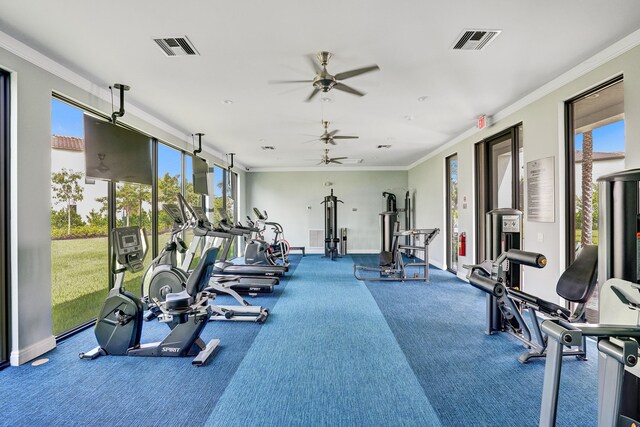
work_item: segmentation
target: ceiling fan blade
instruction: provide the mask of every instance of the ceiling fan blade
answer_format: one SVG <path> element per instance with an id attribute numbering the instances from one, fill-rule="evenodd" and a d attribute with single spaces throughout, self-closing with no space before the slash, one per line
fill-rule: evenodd
<path id="1" fill-rule="evenodd" d="M 270 84 L 280 84 L 299 83 L 311 83 L 314 81 L 312 80 L 271 80 L 267 82 Z"/>
<path id="2" fill-rule="evenodd" d="M 325 143 L 327 144 L 336 145 L 335 140 L 334 142 L 332 138 L 327 140 L 326 141 Z"/>
<path id="3" fill-rule="evenodd" d="M 337 159 L 329 159 L 330 164 L 331 163 L 342 164 L 341 162 L 336 160 Z"/>
<path id="4" fill-rule="evenodd" d="M 339 136 L 334 136 L 333 139 L 357 139 L 360 137 L 358 136 L 354 136 L 338 135 Z"/>
<path id="5" fill-rule="evenodd" d="M 338 130 L 337 129 L 332 131 L 325 135 L 329 138 L 331 138 L 338 132 L 340 131 Z"/>
<path id="6" fill-rule="evenodd" d="M 363 96 L 366 94 L 342 83 L 337 82 L 333 87 L 333 89 L 336 89 L 349 93 L 359 96 Z"/>
<path id="7" fill-rule="evenodd" d="M 349 158 L 347 157 L 335 157 L 331 159 L 335 160 L 343 160 Z"/>
<path id="8" fill-rule="evenodd" d="M 366 73 L 374 71 L 379 70 L 379 66 L 375 64 L 373 65 L 356 69 L 336 74 L 335 76 L 336 80 L 342 80 L 346 79 Z"/>
<path id="9" fill-rule="evenodd" d="M 322 69 L 315 55 L 309 54 L 305 56 L 311 64 L 316 74 L 320 74 L 322 70 Z"/>
<path id="10" fill-rule="evenodd" d="M 320 90 L 316 88 L 317 89 L 314 89 L 305 101 L 306 102 L 310 102 L 317 94 Z"/>

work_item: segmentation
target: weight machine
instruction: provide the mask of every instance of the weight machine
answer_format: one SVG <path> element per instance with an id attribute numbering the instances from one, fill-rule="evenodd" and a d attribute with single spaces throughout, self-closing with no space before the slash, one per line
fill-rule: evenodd
<path id="1" fill-rule="evenodd" d="M 396 221 L 396 229 L 393 234 L 393 242 L 391 252 L 391 259 L 389 264 L 376 267 L 359 265 L 354 265 L 354 276 L 359 280 L 394 281 L 429 281 L 429 245 L 440 232 L 440 228 L 428 229 L 420 229 L 398 230 L 399 225 Z M 406 264 L 403 259 L 403 251 L 424 252 L 424 262 L 413 261 Z M 379 272 L 379 277 L 365 277 L 357 275 L 359 271 L 370 271 Z M 413 243 L 423 239 L 423 245 L 413 244 L 399 244 L 400 238 L 410 238 Z M 407 267 L 418 267 L 419 271 L 412 276 L 407 275 Z"/>

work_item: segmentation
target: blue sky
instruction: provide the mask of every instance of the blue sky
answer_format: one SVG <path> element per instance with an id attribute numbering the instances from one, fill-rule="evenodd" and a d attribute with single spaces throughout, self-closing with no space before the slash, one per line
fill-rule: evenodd
<path id="1" fill-rule="evenodd" d="M 624 141 L 624 121 L 621 120 L 599 128 L 594 129 L 592 133 L 593 145 L 593 152 L 625 152 Z M 583 134 L 578 134 L 575 138 L 575 150 L 582 150 Z"/>

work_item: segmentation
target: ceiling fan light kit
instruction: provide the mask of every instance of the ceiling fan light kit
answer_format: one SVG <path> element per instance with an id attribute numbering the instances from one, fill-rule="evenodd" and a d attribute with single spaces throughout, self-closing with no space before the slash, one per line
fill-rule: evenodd
<path id="1" fill-rule="evenodd" d="M 350 70 L 333 75 L 327 70 L 327 66 L 332 54 L 327 51 L 321 51 L 316 54 L 316 59 L 309 57 L 310 62 L 316 74 L 312 80 L 280 80 L 270 82 L 275 84 L 290 83 L 311 83 L 313 87 L 312 93 L 304 100 L 309 103 L 319 92 L 328 92 L 333 89 L 345 92 L 358 96 L 364 96 L 365 93 L 343 83 L 341 81 L 367 73 L 379 70 L 379 66 L 375 64 L 368 66 Z"/>
<path id="2" fill-rule="evenodd" d="M 375 64 L 342 72 L 332 75 L 327 69 L 328 63 L 332 56 L 331 52 L 325 51 L 320 51 L 314 56 L 307 56 L 308 59 L 313 69 L 316 74 L 312 80 L 282 80 L 270 81 L 270 83 L 277 84 L 302 83 L 312 83 L 313 90 L 304 101 L 309 102 L 315 98 L 317 94 L 321 92 L 326 93 L 333 89 L 337 90 L 361 97 L 365 95 L 365 93 L 343 83 L 342 81 L 357 76 L 379 70 L 379 66 Z M 328 131 L 329 121 L 322 120 L 324 131 L 319 138 L 307 142 L 321 141 L 326 145 L 336 145 L 335 140 L 344 139 L 356 139 L 360 137 L 349 135 L 337 135 L 339 130 Z M 341 157 L 329 158 L 329 149 L 325 148 L 324 153 L 319 164 L 323 164 L 327 165 L 331 163 L 338 164 L 342 164 L 341 160 L 350 160 L 346 157 Z M 323 103 L 329 103 L 334 102 L 332 98 L 328 96 L 324 96 L 320 98 Z M 363 159 L 353 159 L 358 161 L 351 163 L 360 163 Z"/>

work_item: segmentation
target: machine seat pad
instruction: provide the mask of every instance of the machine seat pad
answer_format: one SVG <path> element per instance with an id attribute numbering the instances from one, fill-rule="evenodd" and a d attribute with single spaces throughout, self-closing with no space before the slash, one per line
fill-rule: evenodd
<path id="1" fill-rule="evenodd" d="M 189 308 L 190 305 L 193 304 L 194 300 L 185 289 L 184 291 L 177 293 L 170 293 L 166 295 L 165 304 L 166 309 L 171 310 L 177 310 Z"/>
<path id="2" fill-rule="evenodd" d="M 595 289 L 597 280 L 598 247 L 594 245 L 585 245 L 573 263 L 567 268 L 558 281 L 556 288 L 557 294 L 561 297 L 572 302 L 579 303 L 585 303 L 589 300 Z"/>

